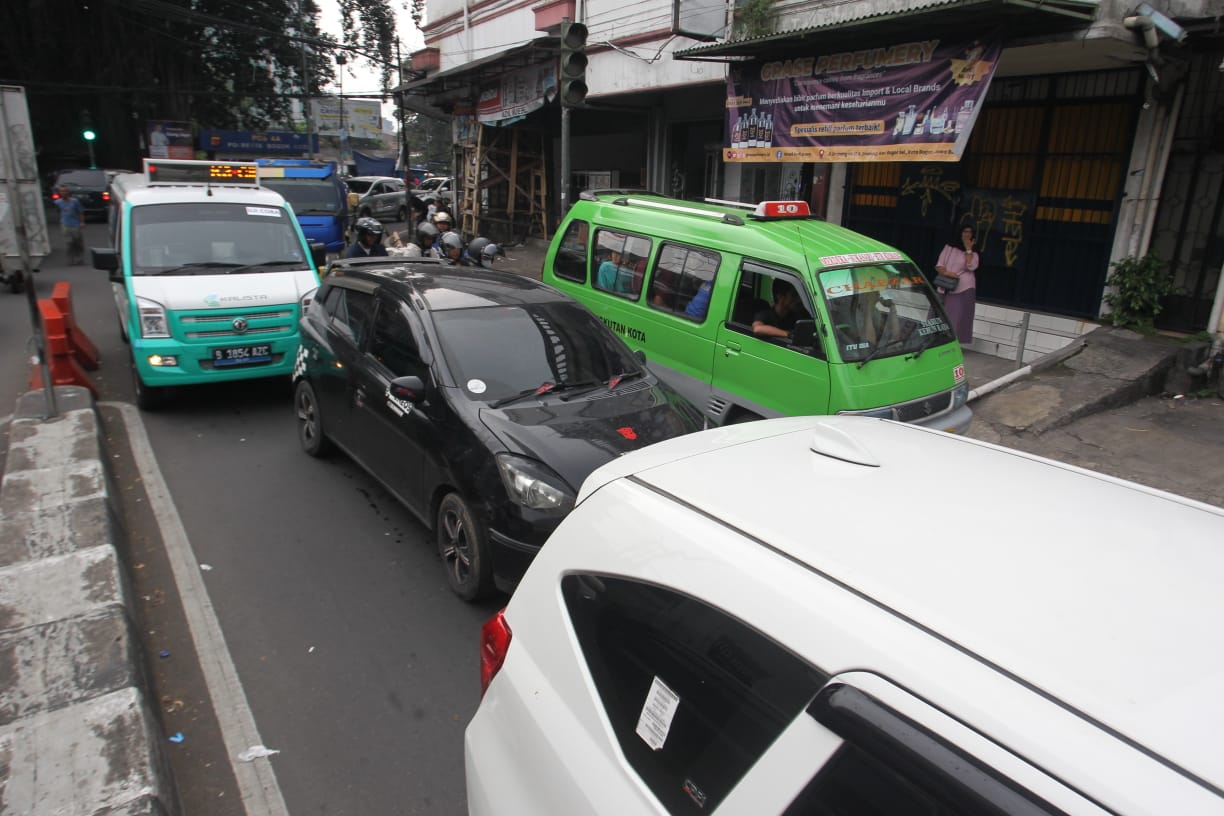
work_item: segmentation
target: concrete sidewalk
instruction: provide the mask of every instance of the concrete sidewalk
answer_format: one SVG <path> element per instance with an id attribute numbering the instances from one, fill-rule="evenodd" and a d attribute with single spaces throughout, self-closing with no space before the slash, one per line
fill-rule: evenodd
<path id="1" fill-rule="evenodd" d="M 120 532 L 93 399 L 87 388 L 64 386 L 55 388 L 58 417 L 43 420 L 47 404 L 43 391 L 28 392 L 19 399 L 10 430 L 6 468 L 0 488 L 0 744 L 0 815 L 58 814 L 165 815 L 180 812 L 157 721 L 150 707 L 138 639 L 134 633 L 130 594 L 115 543 Z"/>

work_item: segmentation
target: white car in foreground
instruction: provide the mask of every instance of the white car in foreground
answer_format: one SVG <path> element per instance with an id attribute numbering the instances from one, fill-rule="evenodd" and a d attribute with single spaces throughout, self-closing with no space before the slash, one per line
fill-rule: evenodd
<path id="1" fill-rule="evenodd" d="M 612 461 L 588 476 L 574 509 L 543 548 L 506 607 L 481 632 L 483 700 L 465 735 L 468 808 L 472 814 L 1179 814 L 1224 814 L 1224 649 L 1220 648 L 1224 605 L 1224 511 L 1147 488 L 991 445 L 903 424 L 857 417 L 797 417 L 725 427 L 667 441 Z"/>

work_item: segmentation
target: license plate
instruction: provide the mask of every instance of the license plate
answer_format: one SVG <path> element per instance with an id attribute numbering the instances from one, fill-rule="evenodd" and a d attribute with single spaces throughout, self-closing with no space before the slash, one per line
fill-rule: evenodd
<path id="1" fill-rule="evenodd" d="M 218 367 L 237 366 L 271 362 L 272 356 L 270 345 L 264 344 L 260 345 L 231 347 L 213 349 L 213 364 Z"/>

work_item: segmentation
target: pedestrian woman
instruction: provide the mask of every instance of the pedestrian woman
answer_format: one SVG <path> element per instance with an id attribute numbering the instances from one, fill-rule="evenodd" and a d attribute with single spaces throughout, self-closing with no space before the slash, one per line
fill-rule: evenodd
<path id="1" fill-rule="evenodd" d="M 944 246 L 940 254 L 935 268 L 938 274 L 950 276 L 959 279 L 955 288 L 950 291 L 938 287 L 938 292 L 944 296 L 944 305 L 958 340 L 963 346 L 973 341 L 973 325 L 976 301 L 976 272 L 980 262 L 980 255 L 974 250 L 975 240 L 972 227 L 966 226 L 960 232 L 959 239 Z"/>

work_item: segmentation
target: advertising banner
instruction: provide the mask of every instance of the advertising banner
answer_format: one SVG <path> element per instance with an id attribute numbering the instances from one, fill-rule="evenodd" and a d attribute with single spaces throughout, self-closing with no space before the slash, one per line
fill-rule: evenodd
<path id="1" fill-rule="evenodd" d="M 152 158 L 179 159 L 194 159 L 194 150 L 191 124 L 187 122 L 158 120 L 147 121 L 147 132 L 148 156 Z"/>
<path id="2" fill-rule="evenodd" d="M 342 125 L 348 138 L 382 141 L 382 111 L 381 102 L 376 99 L 343 99 L 327 97 L 310 101 L 316 132 L 322 136 L 339 137 Z"/>
<path id="3" fill-rule="evenodd" d="M 485 124 L 508 125 L 541 108 L 557 95 L 556 63 L 551 62 L 540 65 L 521 68 L 503 76 L 496 84 L 482 88 L 478 104 L 477 115 L 480 121 Z"/>
<path id="4" fill-rule="evenodd" d="M 205 151 L 231 153 L 246 153 L 266 155 L 303 155 L 319 151 L 317 135 L 312 146 L 307 135 L 282 131 L 266 131 L 262 132 L 217 130 L 201 130 L 198 148 Z"/>
<path id="5" fill-rule="evenodd" d="M 838 53 L 795 55 L 776 60 L 758 60 L 733 66 L 728 73 L 724 159 L 730 162 L 810 162 L 957 161 L 962 154 L 992 78 L 1001 49 L 1000 42 L 977 41 L 948 44 L 932 39 Z"/>

